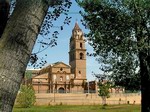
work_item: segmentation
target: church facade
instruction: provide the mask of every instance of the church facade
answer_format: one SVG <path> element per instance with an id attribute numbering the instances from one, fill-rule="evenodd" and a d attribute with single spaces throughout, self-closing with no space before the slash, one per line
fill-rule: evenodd
<path id="1" fill-rule="evenodd" d="M 84 34 L 76 22 L 75 25 L 72 31 L 72 35 L 70 39 L 70 43 L 69 48 L 70 48 L 69 53 L 69 65 L 62 62 L 57 62 L 49 65 L 45 67 L 38 71 L 36 71 L 37 75 L 35 75 L 31 78 L 31 82 L 36 93 L 55 93 L 53 92 L 62 93 L 70 93 L 77 92 L 84 93 L 86 86 L 86 52 Z"/>

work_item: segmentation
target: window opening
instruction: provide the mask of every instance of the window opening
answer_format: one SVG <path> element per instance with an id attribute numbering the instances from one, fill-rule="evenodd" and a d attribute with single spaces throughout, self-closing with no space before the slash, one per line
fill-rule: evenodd
<path id="1" fill-rule="evenodd" d="M 83 59 L 83 53 L 80 53 L 80 59 Z"/>
<path id="2" fill-rule="evenodd" d="M 60 71 L 63 71 L 63 68 L 60 68 Z"/>
<path id="3" fill-rule="evenodd" d="M 81 42 L 80 44 L 80 48 L 82 48 L 83 47 Z"/>

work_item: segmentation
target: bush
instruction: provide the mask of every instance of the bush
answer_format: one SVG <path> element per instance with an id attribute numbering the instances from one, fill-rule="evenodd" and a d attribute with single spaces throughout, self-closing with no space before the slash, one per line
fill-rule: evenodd
<path id="1" fill-rule="evenodd" d="M 21 85 L 20 91 L 17 97 L 17 102 L 19 105 L 20 106 L 26 108 L 28 108 L 34 105 L 36 99 L 35 94 L 35 92 L 32 86 L 30 85 L 26 86 L 28 85 Z"/>

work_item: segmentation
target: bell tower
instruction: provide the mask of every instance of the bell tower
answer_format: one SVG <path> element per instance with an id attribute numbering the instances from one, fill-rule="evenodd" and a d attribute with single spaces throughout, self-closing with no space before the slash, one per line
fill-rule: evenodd
<path id="1" fill-rule="evenodd" d="M 84 81 L 82 80 L 86 80 L 86 54 L 85 41 L 84 36 L 82 31 L 76 22 L 75 25 L 72 31 L 72 35 L 70 39 L 70 44 L 69 59 L 69 63 L 71 66 L 71 71 L 74 75 L 75 74 L 74 78 L 76 81 L 80 83 Z"/>

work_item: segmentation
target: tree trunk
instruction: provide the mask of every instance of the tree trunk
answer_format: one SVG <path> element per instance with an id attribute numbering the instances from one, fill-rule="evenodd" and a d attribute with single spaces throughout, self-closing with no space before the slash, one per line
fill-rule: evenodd
<path id="1" fill-rule="evenodd" d="M 34 45 L 42 23 L 48 9 L 48 4 L 45 3 L 45 0 L 17 0 L 17 3 L 14 11 L 12 15 L 8 21 L 6 27 L 2 36 L 0 39 L 0 102 L 1 106 L 0 108 L 0 112 L 11 112 L 13 107 L 16 96 L 18 91 L 27 65 Z"/>
<path id="2" fill-rule="evenodd" d="M 150 55 L 149 57 L 148 52 L 144 51 L 146 52 L 140 52 L 139 55 L 140 63 L 140 67 L 141 83 L 141 90 L 142 94 L 141 98 L 142 97 L 141 103 L 142 109 L 141 107 L 141 112 L 150 112 Z"/>
<path id="3" fill-rule="evenodd" d="M 1 39 L 1 35 L 2 35 L 7 22 L 10 8 L 10 1 L 8 0 L 0 0 L 0 37 Z"/>
<path id="4" fill-rule="evenodd" d="M 105 105 L 106 103 L 106 96 L 101 96 L 102 100 L 102 105 Z"/>

